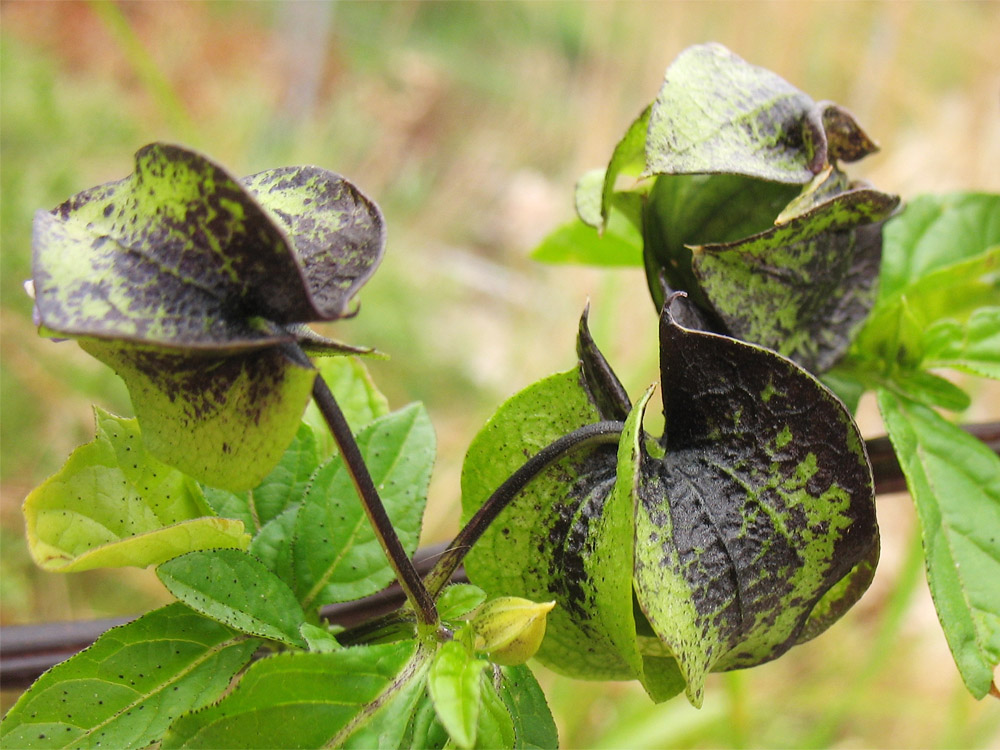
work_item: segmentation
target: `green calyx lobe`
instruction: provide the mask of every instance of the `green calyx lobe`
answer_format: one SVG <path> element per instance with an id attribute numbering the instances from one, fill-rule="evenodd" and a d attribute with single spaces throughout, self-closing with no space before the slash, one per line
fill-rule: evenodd
<path id="1" fill-rule="evenodd" d="M 540 248 L 539 258 L 614 265 L 643 262 L 655 308 L 659 311 L 671 290 L 685 290 L 713 331 L 771 348 L 819 374 L 841 359 L 874 303 L 882 242 L 881 225 L 898 206 L 899 198 L 850 181 L 840 167 L 878 150 L 849 112 L 829 102 L 816 102 L 772 72 L 751 65 L 716 43 L 687 48 L 668 69 L 657 99 L 633 122 L 615 149 L 602 180 L 593 172 L 578 186 L 576 203 L 581 222 L 596 229 L 590 238 L 577 227 L 577 250 L 561 251 L 556 237 Z"/>
<path id="2" fill-rule="evenodd" d="M 837 163 L 855 161 L 877 149 L 848 112 L 827 101 L 817 103 L 773 73 L 748 64 L 717 44 L 691 47 L 672 64 L 651 110 L 645 145 L 646 174 L 656 178 L 643 209 L 644 260 L 655 304 L 662 307 L 661 276 L 675 289 L 686 289 L 719 332 L 776 350 L 814 372 L 825 372 L 841 358 L 873 305 L 881 250 L 881 224 L 898 207 L 899 198 L 850 182 Z"/>
<path id="3" fill-rule="evenodd" d="M 204 156 L 178 146 L 154 143 L 138 151 L 132 176 L 79 193 L 50 212 L 40 211 L 35 218 L 33 241 L 33 280 L 37 317 L 44 333 L 78 338 L 86 350 L 115 369 L 126 381 L 143 425 L 147 444 L 156 455 L 206 483 L 236 490 L 254 486 L 267 474 L 295 433 L 316 373 L 303 362 L 295 362 L 279 348 L 290 343 L 335 353 L 356 350 L 313 334 L 303 324 L 345 317 L 352 296 L 378 266 L 384 247 L 384 226 L 379 208 L 342 177 L 314 166 L 269 170 L 240 180 Z"/>
<path id="4" fill-rule="evenodd" d="M 689 697 L 697 704 L 705 672 L 750 666 L 777 657 L 808 633 L 814 635 L 839 616 L 865 589 L 850 586 L 814 614 L 824 622 L 809 622 L 818 603 L 860 564 L 869 575 L 877 558 L 878 539 L 871 474 L 860 434 L 845 408 L 826 388 L 795 364 L 764 349 L 729 338 L 682 328 L 674 321 L 668 305 L 661 319 L 661 368 L 665 424 L 662 458 L 652 458 L 641 443 L 636 467 L 638 487 L 636 589 L 638 601 L 655 632 L 677 660 L 687 680 Z M 660 592 L 683 594 L 668 605 Z"/>
<path id="5" fill-rule="evenodd" d="M 869 584 L 879 552 L 871 472 L 861 438 L 847 410 L 826 388 L 794 362 L 761 347 L 679 325 L 686 300 L 665 307 L 661 320 L 661 372 L 666 430 L 655 442 L 640 427 L 648 394 L 634 407 L 622 402 L 613 374 L 594 377 L 606 364 L 582 324 L 580 339 L 581 364 L 576 370 L 543 381 L 507 401 L 472 445 L 463 474 L 463 501 L 469 514 L 489 491 L 487 462 L 517 462 L 549 441 L 549 433 L 596 418 L 613 419 L 622 405 L 629 410 L 616 451 L 609 446 L 584 447 L 548 468 L 512 502 L 469 556 L 467 570 L 478 586 L 538 600 L 545 596 L 556 601 L 538 659 L 561 672 L 590 679 L 640 679 L 653 699 L 662 701 L 684 689 L 692 703 L 701 704 L 706 673 L 750 666 L 775 658 L 795 644 L 819 634 L 857 600 Z M 533 399 L 558 391 L 567 412 L 543 426 L 533 422 Z"/>

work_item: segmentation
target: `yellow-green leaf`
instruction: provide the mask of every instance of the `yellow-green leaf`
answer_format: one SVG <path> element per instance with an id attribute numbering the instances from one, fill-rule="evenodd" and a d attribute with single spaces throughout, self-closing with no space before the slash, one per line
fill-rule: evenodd
<path id="1" fill-rule="evenodd" d="M 240 521 L 210 516 L 196 481 L 152 457 L 143 446 L 136 419 L 123 419 L 95 408 L 97 431 L 96 439 L 73 452 L 62 469 L 30 493 L 24 504 L 29 546 L 36 563 L 49 570 L 67 572 L 100 567 L 149 566 L 197 549 L 229 547 L 245 549 L 250 540 Z"/>

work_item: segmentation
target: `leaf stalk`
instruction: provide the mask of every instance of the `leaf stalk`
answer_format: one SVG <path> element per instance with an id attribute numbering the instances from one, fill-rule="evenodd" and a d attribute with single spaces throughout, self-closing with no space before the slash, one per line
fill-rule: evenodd
<path id="1" fill-rule="evenodd" d="M 532 456 L 494 491 L 454 539 L 432 570 L 423 580 L 431 596 L 436 596 L 448 582 L 468 552 L 489 526 L 527 484 L 552 463 L 583 447 L 618 442 L 624 427 L 624 421 L 602 421 L 579 428 L 555 440 Z"/>

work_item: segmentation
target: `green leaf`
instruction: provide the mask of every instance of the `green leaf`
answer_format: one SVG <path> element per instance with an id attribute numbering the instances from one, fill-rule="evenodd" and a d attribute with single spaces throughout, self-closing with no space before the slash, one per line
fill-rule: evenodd
<path id="1" fill-rule="evenodd" d="M 908 202 L 904 211 L 885 225 L 883 256 L 880 279 L 879 302 L 890 299 L 933 271 L 980 254 L 992 246 L 1000 245 L 1000 195 L 981 193 L 952 193 L 943 195 L 921 195 Z"/>
<path id="2" fill-rule="evenodd" d="M 604 233 L 578 219 L 568 222 L 548 235 L 532 253 L 532 259 L 548 263 L 574 263 L 608 267 L 627 267 L 640 266 L 642 261 L 642 237 L 635 225 L 620 211 L 612 209 Z"/>
<path id="3" fill-rule="evenodd" d="M 471 580 L 493 596 L 511 595 L 538 601 L 557 600 L 557 606 L 548 616 L 546 636 L 536 658 L 563 674 L 594 679 L 635 679 L 641 668 L 631 610 L 632 527 L 631 508 L 618 497 L 610 500 L 615 484 L 616 449 L 613 444 L 582 449 L 560 460 L 538 475 L 495 520 L 466 557 L 466 570 Z M 603 418 L 580 367 L 536 382 L 504 403 L 470 445 L 462 473 L 463 518 L 468 519 L 486 499 L 530 455 L 572 430 Z"/>
<path id="4" fill-rule="evenodd" d="M 859 431 L 841 403 L 806 371 L 771 351 L 726 337 L 684 329 L 675 323 L 668 305 L 661 320 L 661 364 L 665 425 L 662 458 L 650 454 L 645 443 L 637 442 L 638 459 L 632 459 L 637 500 L 635 585 L 638 603 L 668 654 L 674 656 L 686 681 L 689 700 L 700 705 L 706 672 L 751 666 L 775 658 L 796 643 L 814 607 L 863 561 L 872 561 L 878 542 L 871 473 Z M 835 594 L 841 612 L 863 592 L 856 588 Z"/>
<path id="5" fill-rule="evenodd" d="M 220 515 L 241 520 L 246 528 L 259 532 L 262 527 L 291 507 L 299 503 L 308 483 L 309 478 L 319 465 L 319 459 L 316 434 L 308 424 L 300 424 L 298 431 L 276 466 L 255 488 L 239 493 L 233 493 L 213 487 L 202 487 L 206 502 Z"/>
<path id="6" fill-rule="evenodd" d="M 355 434 L 379 417 L 386 415 L 390 411 L 387 399 L 377 388 L 363 362 L 357 357 L 332 356 L 315 359 L 314 364 L 334 395 L 344 415 Z M 330 430 L 314 402 L 310 401 L 303 418 L 313 429 L 320 457 L 325 458 L 332 456 L 336 449 Z"/>
<path id="7" fill-rule="evenodd" d="M 929 368 L 948 367 L 986 376 L 995 376 L 1000 369 L 996 363 L 1000 358 L 1000 343 L 996 336 L 996 302 L 1000 285 L 1000 249 L 999 245 L 954 263 L 940 265 L 914 281 L 892 297 L 880 299 L 856 338 L 845 366 L 859 380 L 888 387 L 902 395 L 926 403 L 960 411 L 968 405 L 968 397 L 936 376 L 925 371 Z"/>
<path id="8" fill-rule="evenodd" d="M 927 408 L 882 389 L 877 392 L 879 408 L 918 511 L 922 532 L 930 589 L 948 644 L 966 686 L 975 697 L 983 698 L 990 689 L 994 669 L 1000 661 L 1000 590 L 995 583 L 1000 579 L 1000 460 L 987 446 Z"/>
<path id="9" fill-rule="evenodd" d="M 949 319 L 938 321 L 927 329 L 925 337 L 924 367 L 946 367 L 1000 380 L 1000 307 L 984 307 L 975 310 L 964 325 Z"/>
<path id="10" fill-rule="evenodd" d="M 441 750 L 446 747 L 450 740 L 447 732 L 437 717 L 433 701 L 425 691 L 418 702 L 409 721 L 403 740 L 399 747 L 403 750 Z"/>
<path id="11" fill-rule="evenodd" d="M 401 746 L 411 717 L 416 713 L 426 693 L 426 672 L 432 653 L 430 649 L 420 649 L 410 662 L 402 668 L 393 684 L 381 700 L 363 710 L 362 714 L 344 734 L 350 733 L 342 743 L 335 745 L 346 750 L 369 750 L 373 748 L 396 748 Z"/>
<path id="12" fill-rule="evenodd" d="M 296 522 L 301 503 L 297 503 L 263 526 L 251 542 L 248 552 L 284 581 L 291 582 L 295 580 L 292 555 Z"/>
<path id="13" fill-rule="evenodd" d="M 514 722 L 506 704 L 502 699 L 495 681 L 490 679 L 491 673 L 487 672 L 481 676 L 482 685 L 481 696 L 481 704 L 476 731 L 476 739 L 475 748 L 483 750 L 494 750 L 498 748 L 512 748 L 516 746 L 516 739 Z"/>
<path id="14" fill-rule="evenodd" d="M 558 736 L 556 726 L 543 693 L 537 682 L 529 669 L 523 665 L 512 667 L 503 667 L 499 670 L 501 678 L 498 693 L 513 720 L 515 739 L 513 747 L 517 750 L 550 750 L 558 747 Z"/>
<path id="15" fill-rule="evenodd" d="M 523 666 L 498 668 L 494 666 L 491 680 L 490 671 L 483 675 L 481 689 L 482 701 L 476 733 L 476 747 L 489 748 L 513 748 L 517 750 L 553 750 L 558 747 L 557 730 L 543 693 L 528 668 Z M 430 697 L 426 695 L 413 712 L 402 747 L 417 750 L 446 747 L 450 738 L 439 720 Z"/>
<path id="16" fill-rule="evenodd" d="M 307 642 L 309 651 L 321 653 L 328 653 L 343 648 L 333 633 L 326 627 L 321 627 L 304 621 L 299 627 L 299 631 L 303 639 Z"/>
<path id="17" fill-rule="evenodd" d="M 289 360 L 279 349 L 266 349 L 239 356 L 214 358 L 129 348 L 111 342 L 81 341 L 81 347 L 116 371 L 129 389 L 132 405 L 143 429 L 143 440 L 152 455 L 209 485 L 237 491 L 257 486 L 274 467 L 297 432 L 304 408 L 310 398 L 316 371 Z"/>
<path id="18" fill-rule="evenodd" d="M 293 552 L 296 592 L 305 607 L 357 598 L 377 591 L 393 580 L 393 573 L 362 509 L 351 479 L 339 457 L 333 457 L 315 473 L 297 516 Z M 423 509 L 435 452 L 434 433 L 425 409 L 419 404 L 414 404 L 377 420 L 357 434 L 357 442 L 391 520 L 407 553 L 412 554 L 417 546 Z"/>
<path id="19" fill-rule="evenodd" d="M 938 267 L 916 280 L 892 297 L 879 299 L 852 349 L 855 356 L 887 360 L 889 365 L 918 366 L 930 333 L 929 328 L 938 321 L 947 320 L 963 323 L 979 308 L 995 306 L 1000 288 L 1000 244 L 970 257 Z"/>
<path id="20" fill-rule="evenodd" d="M 216 704 L 176 720 L 163 743 L 163 748 L 215 748 L 292 747 L 309 748 L 352 746 L 352 736 L 378 724 L 383 732 L 381 736 L 366 735 L 364 746 L 396 747 L 400 742 L 413 706 L 421 691 L 431 653 L 418 647 L 414 641 L 348 648 L 329 653 L 281 653 L 259 661 L 250 666 L 234 690 Z M 405 710 L 401 710 L 397 700 L 402 698 Z"/>
<path id="21" fill-rule="evenodd" d="M 95 407 L 96 436 L 94 441 L 74 450 L 62 469 L 30 493 L 24 503 L 29 549 L 38 564 L 49 571 L 71 572 L 99 567 L 149 566 L 196 549 L 219 547 L 245 548 L 250 540 L 239 521 L 210 517 L 196 482 L 147 454 L 135 419 L 123 419 Z"/>
<path id="22" fill-rule="evenodd" d="M 259 642 L 204 617 L 177 603 L 154 611 L 134 621 L 107 631 L 90 647 L 46 672 L 22 695 L 0 725 L 0 742 L 5 747 L 32 748 L 81 747 L 142 747 L 159 740 L 173 720 L 187 711 L 195 710 L 219 698 L 236 672 L 249 662 Z"/>
<path id="23" fill-rule="evenodd" d="M 466 750 L 475 746 L 482 698 L 481 684 L 483 671 L 488 665 L 487 661 L 476 658 L 470 650 L 456 639 L 442 645 L 437 651 L 428 674 L 428 687 L 439 719 L 456 745 Z"/>
<path id="24" fill-rule="evenodd" d="M 852 189 L 838 194 L 762 233 L 734 242 L 693 247 L 693 271 L 712 306 L 732 336 L 776 350 L 814 372 L 825 372 L 842 357 L 873 306 L 881 245 L 881 222 L 898 206 L 899 198 L 868 189 Z"/>
<path id="25" fill-rule="evenodd" d="M 469 613 L 486 600 L 486 593 L 478 587 L 470 584 L 453 584 L 444 588 L 436 602 L 439 615 L 444 620 L 456 620 Z"/>
<path id="26" fill-rule="evenodd" d="M 300 633 L 300 627 L 305 621 L 305 615 L 290 588 L 255 558 L 239 550 L 220 549 L 194 552 L 166 561 L 157 568 L 157 575 L 171 593 L 194 610 L 242 632 L 284 642 L 305 649 L 306 643 Z"/>
<path id="27" fill-rule="evenodd" d="M 897 373 L 885 387 L 901 395 L 929 406 L 936 406 L 955 411 L 963 411 L 970 406 L 971 398 L 966 392 L 956 385 L 941 377 L 929 372 L 921 371 Z"/>
<path id="28" fill-rule="evenodd" d="M 807 142 L 805 119 L 814 105 L 813 101 L 774 73 L 747 63 L 719 44 L 704 44 L 690 47 L 680 54 L 666 71 L 664 82 L 652 108 L 646 145 L 647 174 L 717 173 L 741 174 L 773 181 L 802 184 L 808 182 L 817 170 L 812 163 L 819 145 Z"/>

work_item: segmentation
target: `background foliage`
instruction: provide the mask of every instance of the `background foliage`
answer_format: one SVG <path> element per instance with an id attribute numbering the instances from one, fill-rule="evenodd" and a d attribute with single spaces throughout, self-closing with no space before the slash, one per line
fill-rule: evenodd
<path id="1" fill-rule="evenodd" d="M 370 364 L 375 378 L 395 408 L 416 398 L 425 401 L 440 442 L 422 543 L 444 540 L 458 528 L 458 470 L 468 442 L 501 400 L 539 377 L 571 366 L 578 312 L 589 295 L 593 334 L 633 394 L 656 379 L 655 329 L 641 272 L 550 268 L 531 262 L 526 254 L 544 234 L 572 215 L 572 184 L 581 172 L 602 164 L 624 129 L 657 91 L 665 66 L 689 44 L 713 39 L 819 98 L 835 99 L 853 112 L 884 149 L 851 169 L 886 190 L 907 196 L 958 189 L 1000 190 L 1000 134 L 994 45 L 1000 30 L 1000 6 L 993 4 L 672 3 L 650 4 L 229 3 L 3 2 L 0 74 L 2 360 L 0 502 L 2 617 L 5 624 L 131 614 L 171 599 L 150 570 L 55 575 L 36 570 L 26 556 L 19 506 L 28 490 L 56 470 L 74 447 L 92 439 L 92 401 L 127 417 L 131 412 L 124 388 L 109 371 L 70 345 L 38 340 L 20 284 L 28 275 L 31 216 L 84 187 L 128 175 L 136 147 L 159 138 L 201 148 L 242 175 L 285 164 L 318 164 L 356 180 L 384 209 L 390 234 L 386 261 L 361 296 L 365 315 L 327 328 L 331 336 L 387 351 L 392 360 Z M 586 684 L 541 674 L 565 746 L 990 746 L 1000 739 L 1000 712 L 994 702 L 975 703 L 960 684 L 926 591 L 910 502 L 886 495 L 878 501 L 884 556 L 872 590 L 826 636 L 752 672 L 712 676 L 701 712 L 680 701 L 654 708 L 636 685 Z M 866 435 L 884 432 L 871 403 L 864 403 L 859 421 Z M 1000 418 L 982 405 L 966 421 Z M 977 403 L 1000 404 L 996 390 Z"/>

